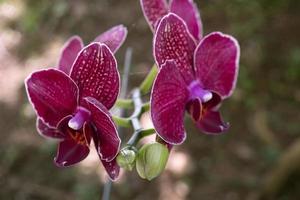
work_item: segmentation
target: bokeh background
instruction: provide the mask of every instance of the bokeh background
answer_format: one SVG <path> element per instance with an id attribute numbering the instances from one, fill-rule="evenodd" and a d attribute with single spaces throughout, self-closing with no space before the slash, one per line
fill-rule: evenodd
<path id="1" fill-rule="evenodd" d="M 111 199 L 138 200 L 158 199 L 163 200 L 220 200 L 254 200 L 263 199 L 296 200 L 300 199 L 300 18 L 300 0 L 198 0 L 197 4 L 201 11 L 205 34 L 217 30 L 233 35 L 239 40 L 241 47 L 241 62 L 237 88 L 232 98 L 225 101 L 222 107 L 223 116 L 232 124 L 228 134 L 214 137 L 199 133 L 188 119 L 186 121 L 188 137 L 184 144 L 174 149 L 170 157 L 167 168 L 161 176 L 150 182 L 140 179 L 136 172 L 122 174 L 120 179 L 113 185 Z M 128 38 L 116 55 L 122 73 L 125 54 L 127 47 L 133 48 L 132 64 L 129 84 L 131 88 L 138 85 L 153 65 L 152 48 L 152 34 L 142 14 L 138 0 L 0 0 L 0 199 L 33 200 L 39 199 L 46 200 L 70 199 L 87 200 L 100 199 L 106 177 L 94 151 L 82 164 L 66 169 L 57 169 L 52 162 L 56 152 L 56 142 L 42 138 L 35 129 L 35 115 L 26 98 L 23 82 L 24 78 L 33 70 L 55 66 L 64 41 L 74 34 L 80 35 L 87 44 L 100 33 L 117 24 L 125 24 L 128 28 Z"/>

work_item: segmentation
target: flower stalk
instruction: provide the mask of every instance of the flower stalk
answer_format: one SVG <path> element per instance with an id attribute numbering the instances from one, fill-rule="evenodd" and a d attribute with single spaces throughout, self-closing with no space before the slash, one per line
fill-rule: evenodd
<path id="1" fill-rule="evenodd" d="M 119 126 L 127 128 L 130 128 L 131 126 L 131 122 L 129 118 L 124 118 L 116 116 L 113 116 L 113 119 L 115 123 Z"/>
<path id="2" fill-rule="evenodd" d="M 141 139 L 144 137 L 151 135 L 155 133 L 155 129 L 151 128 L 149 129 L 147 129 L 139 130 L 135 132 L 134 133 L 131 137 L 127 143 L 127 145 L 132 146 L 136 146 L 136 145 L 139 141 Z"/>
<path id="3" fill-rule="evenodd" d="M 122 108 L 126 109 L 130 109 L 134 108 L 133 101 L 130 99 L 117 99 L 116 104 L 116 106 Z"/>
<path id="4" fill-rule="evenodd" d="M 152 88 L 153 83 L 156 76 L 158 72 L 158 68 L 157 68 L 156 64 L 154 64 L 151 69 L 144 81 L 141 83 L 140 88 L 139 88 L 142 95 L 147 94 Z"/>

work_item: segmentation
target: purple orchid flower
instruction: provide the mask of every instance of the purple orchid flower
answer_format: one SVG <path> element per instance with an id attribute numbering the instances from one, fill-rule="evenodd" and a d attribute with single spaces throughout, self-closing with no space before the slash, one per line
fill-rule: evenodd
<path id="1" fill-rule="evenodd" d="M 186 135 L 183 123 L 185 110 L 189 113 L 199 129 L 206 133 L 215 134 L 224 132 L 229 128 L 229 124 L 224 122 L 218 110 L 221 101 L 231 95 L 235 87 L 237 78 L 240 52 L 238 43 L 233 37 L 217 32 L 213 32 L 202 39 L 198 45 L 190 33 L 186 23 L 177 15 L 173 13 L 169 13 L 160 20 L 154 39 L 154 54 L 157 65 L 160 69 L 153 86 L 151 97 L 151 115 L 155 129 L 160 137 L 170 144 L 180 144 L 185 140 Z"/>
<path id="2" fill-rule="evenodd" d="M 58 64 L 58 69 L 69 75 L 72 68 L 73 64 L 77 57 L 80 51 L 83 49 L 84 45 L 82 39 L 78 36 L 73 36 L 67 41 L 62 49 Z M 127 29 L 122 25 L 118 25 L 111 28 L 98 36 L 94 40 L 94 42 L 98 42 L 106 44 L 109 49 L 114 53 L 118 50 L 125 40 L 127 35 Z M 37 120 L 37 129 L 40 135 L 47 137 L 59 139 L 64 139 L 65 135 L 62 131 L 57 129 L 57 127 L 48 126 L 43 120 L 38 117 Z M 110 162 L 106 162 L 105 160 L 101 160 L 108 172 L 116 171 L 115 176 L 116 178 L 119 172 L 119 168 L 114 160 Z M 109 108 L 112 106 L 108 104 Z M 111 178 L 114 176 L 110 176 Z"/>
<path id="3" fill-rule="evenodd" d="M 113 180 L 117 178 L 120 169 L 116 162 L 115 158 L 119 150 L 121 141 L 118 135 L 116 127 L 108 110 L 113 106 L 118 96 L 120 85 L 120 79 L 116 60 L 113 54 L 107 45 L 98 42 L 94 42 L 81 50 L 78 54 L 71 69 L 69 77 L 66 73 L 56 69 L 50 69 L 37 71 L 33 73 L 26 79 L 25 83 L 28 96 L 38 116 L 37 127 L 40 134 L 47 137 L 55 138 L 60 140 L 58 147 L 57 154 L 54 160 L 55 164 L 60 167 L 70 166 L 77 163 L 86 158 L 89 153 L 90 140 L 93 140 L 98 154 L 109 176 Z"/>
<path id="4" fill-rule="evenodd" d="M 202 24 L 199 11 L 193 0 L 170 0 L 168 4 L 166 0 L 140 0 L 141 6 L 145 17 L 153 32 L 155 32 L 161 18 L 170 12 L 176 14 L 184 20 L 187 25 L 188 29 L 191 34 L 197 41 L 201 40 L 202 36 Z"/>
<path id="5" fill-rule="evenodd" d="M 78 36 L 73 36 L 66 42 L 61 52 L 61 55 L 58 63 L 59 69 L 69 75 L 72 66 L 78 54 L 82 49 L 84 46 L 82 39 Z M 118 25 L 113 27 L 96 37 L 93 42 L 98 42 L 106 44 L 113 53 L 114 53 L 118 50 L 125 40 L 127 35 L 127 28 L 122 25 Z"/>

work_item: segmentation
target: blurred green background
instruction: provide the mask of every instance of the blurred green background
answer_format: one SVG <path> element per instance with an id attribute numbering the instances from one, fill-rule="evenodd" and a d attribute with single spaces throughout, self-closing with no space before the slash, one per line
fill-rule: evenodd
<path id="1" fill-rule="evenodd" d="M 231 123 L 231 128 L 228 134 L 216 137 L 200 134 L 188 119 L 186 119 L 188 136 L 187 141 L 172 152 L 167 168 L 161 176 L 150 182 L 140 179 L 135 172 L 122 174 L 120 180 L 114 184 L 112 191 L 112 199 L 148 200 L 152 199 L 169 200 L 200 200 L 254 200 L 263 199 L 296 200 L 300 199 L 300 47 L 300 0 L 200 0 L 196 3 L 200 9 L 205 34 L 214 31 L 221 31 L 235 36 L 241 44 L 241 61 L 237 88 L 232 98 L 225 101 L 222 110 L 225 119 Z M 138 85 L 153 65 L 152 48 L 152 34 L 142 14 L 138 0 L 10 0 L 0 0 L 0 199 L 32 200 L 41 199 L 46 200 L 69 199 L 88 200 L 101 199 L 105 177 L 101 166 L 96 156 L 92 155 L 79 165 L 66 169 L 57 169 L 52 162 L 56 151 L 56 142 L 47 140 L 38 135 L 35 129 L 35 115 L 27 100 L 24 89 L 23 80 L 33 70 L 55 66 L 61 47 L 66 39 L 75 34 L 80 35 L 86 44 L 102 32 L 117 24 L 125 24 L 128 28 L 128 38 L 116 55 L 122 73 L 126 48 L 132 47 L 133 55 L 129 86 L 133 87 Z"/>

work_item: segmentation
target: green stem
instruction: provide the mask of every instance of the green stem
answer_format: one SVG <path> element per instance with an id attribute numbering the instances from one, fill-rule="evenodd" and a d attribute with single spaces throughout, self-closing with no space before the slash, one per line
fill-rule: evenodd
<path id="1" fill-rule="evenodd" d="M 124 118 L 116 116 L 112 116 L 113 119 L 115 123 L 119 126 L 129 128 L 131 127 L 131 122 L 129 118 Z"/>
<path id="2" fill-rule="evenodd" d="M 139 141 L 141 139 L 144 137 L 151 135 L 155 133 L 155 129 L 151 128 L 150 129 L 146 129 L 140 130 L 135 131 L 135 132 L 131 137 L 127 143 L 127 145 L 131 146 L 135 146 Z"/>
<path id="3" fill-rule="evenodd" d="M 132 100 L 122 99 L 118 100 L 120 108 L 122 106 L 128 107 L 133 105 L 134 109 L 134 110 L 132 114 L 129 118 L 123 118 L 115 116 L 113 116 L 113 119 L 117 125 L 124 127 L 130 128 L 131 126 L 134 130 L 134 133 L 129 140 L 127 144 L 127 145 L 131 146 L 135 146 L 141 138 L 155 133 L 155 129 L 142 129 L 139 119 L 142 113 L 147 112 L 150 108 L 150 102 L 144 103 L 142 101 L 140 88 L 135 88 L 132 92 Z"/>
<path id="4" fill-rule="evenodd" d="M 116 103 L 116 107 L 117 106 L 121 108 L 130 109 L 134 108 L 134 105 L 132 100 L 130 99 L 117 99 Z"/>
<path id="5" fill-rule="evenodd" d="M 155 129 L 154 128 L 150 128 L 148 129 L 144 129 L 140 131 L 140 140 L 142 138 L 153 134 L 156 133 Z"/>
<path id="6" fill-rule="evenodd" d="M 134 106 L 134 111 L 130 118 L 129 117 L 132 126 L 134 130 L 134 133 L 129 140 L 127 144 L 127 145 L 131 146 L 135 146 L 141 138 L 151 134 L 155 133 L 155 130 L 153 129 L 142 129 L 139 119 L 140 116 L 144 111 L 149 109 L 149 103 L 143 104 L 141 97 L 141 93 L 139 89 L 137 88 L 133 90 L 132 95 L 133 102 Z"/>
<path id="7" fill-rule="evenodd" d="M 152 67 L 152 68 L 149 73 L 145 79 L 141 84 L 140 86 L 140 90 L 142 95 L 147 94 L 151 90 L 153 82 L 155 78 L 158 71 L 156 64 L 155 63 Z"/>
<path id="8" fill-rule="evenodd" d="M 150 109 L 150 102 L 146 102 L 148 103 L 144 103 L 142 107 L 142 111 L 143 113 L 149 111 Z"/>

